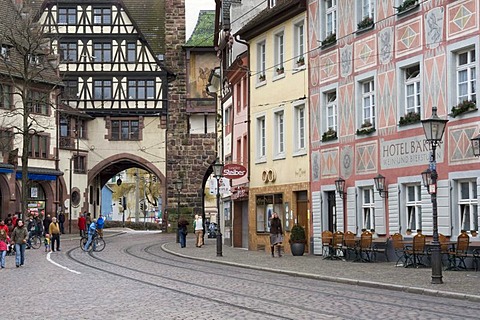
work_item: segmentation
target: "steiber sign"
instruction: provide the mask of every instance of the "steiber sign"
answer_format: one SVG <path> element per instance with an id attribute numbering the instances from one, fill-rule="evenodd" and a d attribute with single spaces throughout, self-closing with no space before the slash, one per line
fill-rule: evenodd
<path id="1" fill-rule="evenodd" d="M 223 176 L 228 179 L 237 179 L 242 177 L 246 175 L 246 169 L 244 166 L 237 164 L 225 164 L 223 172 Z"/>

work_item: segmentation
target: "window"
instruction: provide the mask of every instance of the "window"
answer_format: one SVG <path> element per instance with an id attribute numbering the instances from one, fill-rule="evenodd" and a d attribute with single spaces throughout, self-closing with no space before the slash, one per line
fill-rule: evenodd
<path id="1" fill-rule="evenodd" d="M 478 211 L 477 188 L 477 183 L 474 181 L 460 181 L 459 184 L 459 201 L 458 203 L 460 215 L 460 225 L 461 229 L 469 231 L 474 230 L 478 230 Z"/>
<path id="2" fill-rule="evenodd" d="M 30 138 L 30 144 L 28 149 L 28 153 L 29 157 L 36 158 L 48 159 L 49 137 L 45 135 L 31 135 Z"/>
<path id="3" fill-rule="evenodd" d="M 375 127 L 375 98 L 374 81 L 370 80 L 361 83 L 362 91 L 362 125 L 366 125 L 370 124 L 371 126 Z"/>
<path id="4" fill-rule="evenodd" d="M 363 188 L 362 190 L 361 188 L 362 196 L 362 229 L 366 229 L 368 230 L 375 229 L 374 210 L 374 192 L 373 188 Z"/>
<path id="5" fill-rule="evenodd" d="M 327 37 L 332 34 L 336 34 L 337 14 L 337 0 L 324 0 L 325 10 L 325 23 L 326 23 L 324 35 Z"/>
<path id="6" fill-rule="evenodd" d="M 337 131 L 337 98 L 336 91 L 326 93 L 326 130 L 324 131 L 330 130 Z"/>
<path id="7" fill-rule="evenodd" d="M 134 42 L 127 42 L 127 62 L 136 62 L 136 43 Z"/>
<path id="8" fill-rule="evenodd" d="M 421 102 L 420 74 L 420 69 L 419 65 L 409 67 L 404 70 L 405 80 L 405 104 L 406 108 L 405 112 L 406 114 L 411 113 L 416 113 L 420 114 Z"/>
<path id="9" fill-rule="evenodd" d="M 76 155 L 73 157 L 73 161 L 74 173 L 79 174 L 83 174 L 87 173 L 86 166 L 86 156 L 82 155 Z"/>
<path id="10" fill-rule="evenodd" d="M 60 58 L 61 62 L 76 62 L 77 60 L 77 43 L 75 42 L 65 42 L 59 44 Z"/>
<path id="11" fill-rule="evenodd" d="M 232 107 L 230 106 L 224 109 L 223 126 L 225 131 L 224 134 L 227 135 L 231 133 L 232 129 L 232 124 L 231 126 L 232 118 Z"/>
<path id="12" fill-rule="evenodd" d="M 28 58 L 29 64 L 33 66 L 40 67 L 42 65 L 43 61 L 43 56 L 42 56 L 35 54 L 28 54 Z"/>
<path id="13" fill-rule="evenodd" d="M 283 110 L 281 111 L 275 112 L 274 116 L 275 120 L 275 156 L 279 157 L 280 156 L 284 156 L 285 151 L 284 136 L 284 112 Z"/>
<path id="14" fill-rule="evenodd" d="M 148 99 L 154 99 L 155 97 L 155 81 L 153 80 L 129 80 L 128 83 L 128 89 L 129 99 L 139 99 L 143 100 Z"/>
<path id="15" fill-rule="evenodd" d="M 76 133 L 80 139 L 87 139 L 87 121 L 80 119 L 77 118 L 76 121 L 76 129 L 78 132 Z"/>
<path id="16" fill-rule="evenodd" d="M 256 232 L 270 232 L 270 220 L 274 212 L 278 214 L 283 226 L 285 225 L 284 217 L 283 196 L 282 194 L 275 194 L 271 195 L 260 195 L 256 197 Z"/>
<path id="17" fill-rule="evenodd" d="M 111 120 L 111 140 L 139 140 L 139 120 Z"/>
<path id="18" fill-rule="evenodd" d="M 0 83 L 0 108 L 3 109 L 10 109 L 12 105 L 12 86 Z"/>
<path id="19" fill-rule="evenodd" d="M 285 60 L 284 53 L 284 33 L 282 32 L 275 35 L 275 56 L 274 56 L 277 74 L 283 74 L 284 72 L 284 58 Z"/>
<path id="20" fill-rule="evenodd" d="M 368 17 L 373 19 L 374 17 L 374 13 L 375 7 L 374 0 L 362 0 L 361 3 L 362 7 L 361 8 L 361 20 Z"/>
<path id="21" fill-rule="evenodd" d="M 78 81 L 76 80 L 63 80 L 63 82 L 65 85 L 65 87 L 63 87 L 63 99 L 67 100 L 78 99 Z"/>
<path id="22" fill-rule="evenodd" d="M 258 118 L 257 119 L 257 149 L 257 159 L 260 160 L 265 160 L 266 152 L 266 128 L 265 117 L 263 116 Z"/>
<path id="23" fill-rule="evenodd" d="M 76 8 L 59 8 L 58 11 L 58 23 L 61 24 L 75 25 L 76 23 L 77 15 Z"/>
<path id="24" fill-rule="evenodd" d="M 294 139 L 295 152 L 305 151 L 306 145 L 306 132 L 305 105 L 302 104 L 294 107 Z"/>
<path id="25" fill-rule="evenodd" d="M 39 114 L 48 115 L 50 110 L 49 105 L 48 93 L 38 91 L 34 91 L 32 89 L 29 93 L 29 98 L 30 112 Z"/>
<path id="26" fill-rule="evenodd" d="M 104 42 L 100 43 L 94 43 L 93 47 L 94 53 L 93 51 L 95 61 L 98 62 L 111 62 L 112 60 L 112 47 L 111 43 L 107 42 Z"/>
<path id="27" fill-rule="evenodd" d="M 476 59 L 475 55 L 476 53 L 475 49 L 467 51 L 458 53 L 457 56 L 457 102 L 460 103 L 468 100 L 476 102 Z"/>
<path id="28" fill-rule="evenodd" d="M 257 65 L 258 81 L 261 82 L 266 80 L 266 46 L 264 41 L 257 45 Z"/>
<path id="29" fill-rule="evenodd" d="M 8 152 L 12 150 L 13 146 L 13 133 L 9 130 L 4 129 L 0 129 L 0 150 L 1 154 L 5 156 Z"/>
<path id="30" fill-rule="evenodd" d="M 269 8 L 273 8 L 276 4 L 276 0 L 268 0 L 268 2 Z"/>
<path id="31" fill-rule="evenodd" d="M 103 25 L 107 25 L 111 24 L 111 20 L 112 16 L 111 13 L 111 8 L 94 8 L 93 11 L 93 20 L 94 24 L 99 25 L 99 24 Z"/>
<path id="32" fill-rule="evenodd" d="M 5 60 L 9 60 L 10 58 L 10 53 L 11 47 L 3 44 L 0 47 L 0 58 L 4 59 Z"/>
<path id="33" fill-rule="evenodd" d="M 421 210 L 422 206 L 421 201 L 421 185 L 407 185 L 406 188 L 406 208 L 407 228 L 411 230 L 415 230 L 422 229 L 422 214 Z"/>
<path id="34" fill-rule="evenodd" d="M 112 97 L 112 81 L 110 80 L 95 80 L 94 83 L 94 97 L 96 100 L 100 100 L 111 99 Z"/>
<path id="35" fill-rule="evenodd" d="M 294 53 L 295 55 L 294 59 L 297 67 L 304 65 L 305 59 L 305 47 L 304 26 L 304 22 L 302 19 L 302 21 L 294 25 L 294 43 L 295 49 Z"/>

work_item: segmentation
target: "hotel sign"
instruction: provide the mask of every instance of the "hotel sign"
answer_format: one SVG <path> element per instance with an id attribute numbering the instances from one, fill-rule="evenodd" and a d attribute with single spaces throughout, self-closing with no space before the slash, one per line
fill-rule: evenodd
<path id="1" fill-rule="evenodd" d="M 386 140 L 381 140 L 380 145 L 380 163 L 381 169 L 390 169 L 401 168 L 420 165 L 429 165 L 431 150 L 430 145 L 426 140 L 424 136 L 417 136 L 409 138 L 384 141 Z M 443 162 L 443 143 L 436 148 L 436 162 Z"/>

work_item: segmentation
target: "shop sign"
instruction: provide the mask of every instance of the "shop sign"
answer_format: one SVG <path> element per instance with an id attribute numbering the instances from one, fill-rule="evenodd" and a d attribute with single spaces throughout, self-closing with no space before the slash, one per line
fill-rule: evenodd
<path id="1" fill-rule="evenodd" d="M 381 141 L 380 146 L 380 153 L 381 169 L 391 169 L 402 168 L 421 165 L 427 165 L 429 162 L 431 151 L 430 145 L 426 140 L 424 136 L 417 136 L 408 138 L 384 141 L 386 140 Z M 444 155 L 443 150 L 443 143 L 437 147 L 436 153 L 436 161 L 442 164 Z"/>
<path id="2" fill-rule="evenodd" d="M 247 170 L 243 165 L 235 164 L 225 164 L 223 172 L 223 176 L 228 179 L 237 179 L 242 177 L 246 175 Z"/>
<path id="3" fill-rule="evenodd" d="M 243 198 L 248 198 L 248 189 L 247 187 L 239 186 L 241 187 L 236 187 L 236 188 L 232 190 L 232 194 L 231 196 L 232 200 L 235 200 Z"/>

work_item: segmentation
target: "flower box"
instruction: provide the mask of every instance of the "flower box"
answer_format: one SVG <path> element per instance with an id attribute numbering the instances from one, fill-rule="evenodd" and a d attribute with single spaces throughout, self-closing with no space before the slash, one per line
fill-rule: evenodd
<path id="1" fill-rule="evenodd" d="M 327 47 L 336 43 L 336 35 L 337 34 L 333 33 L 329 35 L 322 41 L 321 42 L 321 46 L 323 47 Z"/>
<path id="2" fill-rule="evenodd" d="M 404 0 L 402 4 L 398 7 L 396 7 L 397 11 L 397 15 L 402 15 L 413 10 L 414 9 L 415 9 L 420 6 L 419 5 L 417 0 Z"/>
<path id="3" fill-rule="evenodd" d="M 366 16 L 362 21 L 357 24 L 358 31 L 359 30 L 367 30 L 373 28 L 374 25 L 373 18 Z"/>
<path id="4" fill-rule="evenodd" d="M 261 82 L 266 80 L 266 76 L 264 74 L 260 74 L 258 78 L 260 82 Z"/>
<path id="5" fill-rule="evenodd" d="M 362 125 L 361 128 L 357 129 L 356 135 L 367 135 L 372 133 L 376 131 L 375 127 L 373 125 L 370 121 L 366 120 Z"/>
<path id="6" fill-rule="evenodd" d="M 304 57 L 300 57 L 297 61 L 296 63 L 298 67 L 303 66 L 305 63 Z"/>
<path id="7" fill-rule="evenodd" d="M 421 121 L 420 117 L 420 113 L 414 112 L 410 112 L 406 114 L 404 115 L 406 116 L 400 117 L 399 124 L 399 126 L 403 126 L 413 124 L 418 123 Z"/>
<path id="8" fill-rule="evenodd" d="M 284 73 L 284 67 L 280 67 L 276 69 L 277 74 L 279 75 Z"/>
<path id="9" fill-rule="evenodd" d="M 451 109 L 451 113 L 450 115 L 454 118 L 462 114 L 469 112 L 478 110 L 474 101 L 468 100 L 464 100 L 456 106 L 455 106 Z"/>
<path id="10" fill-rule="evenodd" d="M 330 128 L 325 132 L 323 133 L 322 138 L 322 142 L 326 142 L 334 140 L 338 138 L 337 136 L 337 132 L 331 128 Z"/>

